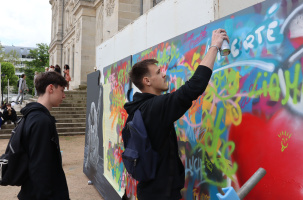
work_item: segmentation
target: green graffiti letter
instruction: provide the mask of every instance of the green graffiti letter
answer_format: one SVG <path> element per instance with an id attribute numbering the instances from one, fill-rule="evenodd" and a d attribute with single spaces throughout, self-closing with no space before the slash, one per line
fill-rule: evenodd
<path id="1" fill-rule="evenodd" d="M 277 73 L 273 73 L 270 80 L 270 85 L 268 90 L 269 92 L 269 94 L 271 98 L 271 100 L 276 101 L 278 101 L 280 97 L 280 92 L 281 90 L 279 84 L 279 78 Z"/>
<path id="2" fill-rule="evenodd" d="M 290 93 L 290 89 L 293 89 L 293 103 L 296 104 L 297 104 L 298 93 L 299 93 L 298 89 L 299 79 L 300 66 L 298 63 L 295 67 L 295 70 L 293 83 L 291 83 L 290 78 L 290 73 L 287 69 L 284 74 L 285 78 L 286 90 L 286 93 L 284 99 L 281 101 L 282 105 L 285 105 L 287 102 L 289 98 Z"/>

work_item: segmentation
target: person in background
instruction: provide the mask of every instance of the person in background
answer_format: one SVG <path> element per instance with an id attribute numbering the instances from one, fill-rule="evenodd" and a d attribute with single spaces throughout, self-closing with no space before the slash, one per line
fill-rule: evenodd
<path id="1" fill-rule="evenodd" d="M 45 72 L 49 71 L 49 67 L 45 67 Z"/>
<path id="2" fill-rule="evenodd" d="M 55 69 L 55 68 L 52 64 L 49 68 L 49 71 L 54 71 Z"/>
<path id="3" fill-rule="evenodd" d="M 0 131 L 1 129 L 3 119 L 2 116 L 3 118 L 3 113 L 1 113 L 5 110 L 3 109 L 6 109 L 7 105 L 6 101 L 5 103 L 4 101 L 0 108 L 1 109 L 0 114 Z"/>
<path id="4" fill-rule="evenodd" d="M 38 74 L 37 70 L 36 72 L 35 70 L 34 81 L 33 79 L 35 92 L 34 96 L 37 96 L 37 91 L 35 85 L 35 80 Z"/>
<path id="5" fill-rule="evenodd" d="M 1 131 L 2 121 L 3 121 L 2 118 L 3 115 L 1 111 L 0 112 L 0 129 Z"/>
<path id="6" fill-rule="evenodd" d="M 2 111 L 3 110 L 7 107 L 7 103 L 5 101 L 4 103 L 1 107 Z"/>
<path id="7" fill-rule="evenodd" d="M 59 65 L 57 64 L 55 67 L 54 71 L 55 71 L 60 74 L 61 74 L 61 69 Z"/>
<path id="8" fill-rule="evenodd" d="M 16 100 L 16 104 L 18 104 L 18 101 L 21 96 L 20 103 L 21 104 L 22 104 L 25 90 L 29 91 L 28 90 L 28 89 L 25 78 L 26 78 L 25 74 L 22 74 L 20 79 L 19 80 L 18 96 L 17 96 Z"/>
<path id="9" fill-rule="evenodd" d="M 69 71 L 69 65 L 65 64 L 64 67 L 64 75 L 65 79 L 67 82 L 67 92 L 69 89 L 69 83 L 71 80 L 70 74 Z"/>
<path id="10" fill-rule="evenodd" d="M 16 126 L 17 119 L 17 115 L 15 110 L 13 109 L 15 108 L 12 108 L 10 103 L 9 102 L 3 112 L 3 116 L 2 116 L 3 118 L 2 125 L 7 121 L 9 120 L 13 122 L 15 125 Z"/>

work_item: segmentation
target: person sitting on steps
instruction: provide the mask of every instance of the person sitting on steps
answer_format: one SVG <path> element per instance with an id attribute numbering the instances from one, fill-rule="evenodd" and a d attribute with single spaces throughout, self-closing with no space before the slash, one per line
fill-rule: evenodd
<path id="1" fill-rule="evenodd" d="M 15 108 L 12 108 L 10 103 L 9 102 L 3 112 L 3 116 L 2 116 L 3 118 L 2 125 L 6 122 L 10 120 L 11 121 L 15 124 L 16 127 L 17 117 L 17 115 L 15 110 L 13 109 Z"/>

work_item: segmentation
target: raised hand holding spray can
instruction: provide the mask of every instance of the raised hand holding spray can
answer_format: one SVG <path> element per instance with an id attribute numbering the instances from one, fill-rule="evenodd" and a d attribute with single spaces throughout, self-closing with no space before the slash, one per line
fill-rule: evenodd
<path id="1" fill-rule="evenodd" d="M 229 55 L 231 51 L 230 52 L 230 48 L 229 45 L 228 40 L 229 42 L 228 37 L 225 30 L 220 28 L 218 29 L 213 31 L 214 34 L 221 34 L 222 38 L 223 36 L 223 40 L 221 46 L 222 47 L 219 47 L 219 43 L 217 42 L 220 42 L 216 39 L 221 39 L 220 37 L 216 37 L 211 39 L 215 39 L 213 44 L 213 40 L 211 46 L 208 48 L 215 47 L 216 47 L 218 52 L 220 52 L 221 57 L 222 56 L 226 56 Z"/>
<path id="2" fill-rule="evenodd" d="M 224 38 L 222 45 L 220 49 L 220 55 L 222 56 L 226 56 L 230 54 L 230 47 L 228 41 L 225 39 Z M 224 33 L 222 30 L 221 34 Z"/>

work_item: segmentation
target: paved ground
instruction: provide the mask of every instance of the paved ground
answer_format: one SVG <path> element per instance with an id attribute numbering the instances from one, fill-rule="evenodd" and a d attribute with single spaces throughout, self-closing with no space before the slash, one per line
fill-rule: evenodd
<path id="1" fill-rule="evenodd" d="M 69 190 L 71 200 L 103 200 L 103 199 L 96 189 L 92 185 L 88 185 L 88 179 L 83 172 L 83 163 L 84 149 L 85 135 L 81 136 L 68 136 L 60 137 L 60 142 L 61 150 L 63 151 L 62 156 L 63 162 L 63 166 L 67 179 Z M 0 199 L 11 200 L 17 200 L 17 195 L 20 189 L 19 187 L 8 187 L 0 186 Z M 3 154 L 8 143 L 8 139 L 2 139 L 0 142 L 0 154 Z"/>

